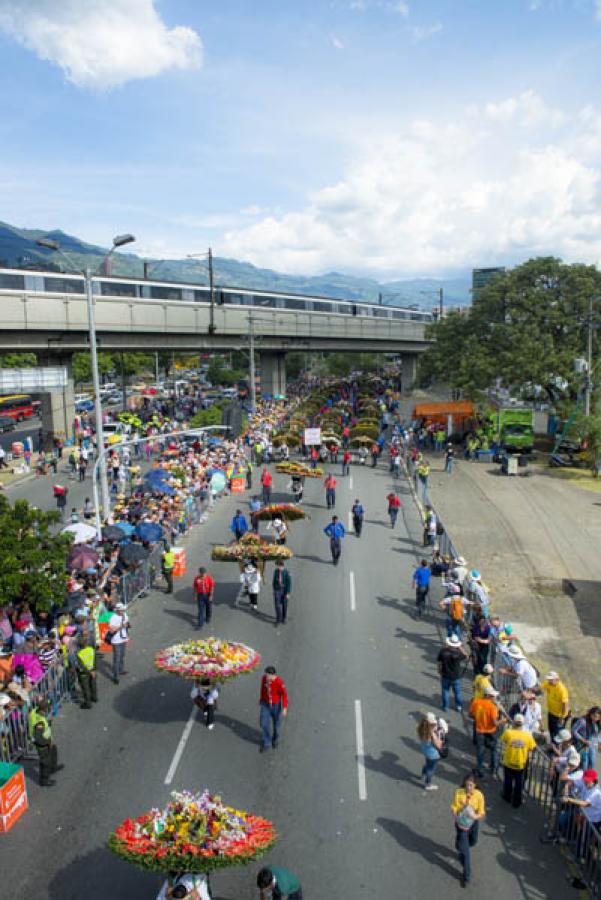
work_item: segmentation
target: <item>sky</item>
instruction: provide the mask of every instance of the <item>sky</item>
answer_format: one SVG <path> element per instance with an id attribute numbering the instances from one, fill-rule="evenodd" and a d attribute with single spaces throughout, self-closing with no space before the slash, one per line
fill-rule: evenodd
<path id="1" fill-rule="evenodd" d="M 601 0 L 174 0 L 0 0 L 0 219 L 21 227 L 58 228 L 105 247 L 117 233 L 135 233 L 134 252 L 160 259 L 206 251 L 287 272 L 311 275 L 334 271 L 383 279 L 461 274 L 473 267 L 516 264 L 534 255 L 557 255 L 568 261 L 601 262 Z"/>

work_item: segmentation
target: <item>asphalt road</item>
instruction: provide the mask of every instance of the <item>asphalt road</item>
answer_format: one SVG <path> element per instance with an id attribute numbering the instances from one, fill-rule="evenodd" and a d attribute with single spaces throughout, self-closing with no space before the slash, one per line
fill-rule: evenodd
<path id="1" fill-rule="evenodd" d="M 401 485 L 404 507 L 395 532 L 389 528 L 384 501 L 390 485 L 387 472 L 353 468 L 351 478 L 339 479 L 337 511 L 346 525 L 353 499 L 360 497 L 369 516 L 362 538 L 346 537 L 340 566 L 333 568 L 323 530 L 329 519 L 320 482 L 307 481 L 306 508 L 312 519 L 291 525 L 293 594 L 288 625 L 275 628 L 270 588 L 263 588 L 258 615 L 235 603 L 238 570 L 233 564 L 209 564 L 218 582 L 212 632 L 226 638 L 243 640 L 261 652 L 263 665 L 275 664 L 290 691 L 290 710 L 278 750 L 258 755 L 258 673 L 241 678 L 222 689 L 214 732 L 195 721 L 170 786 L 165 783 L 191 710 L 187 683 L 152 669 L 155 650 L 196 632 L 190 585 L 196 566 L 208 562 L 212 543 L 224 540 L 236 500 L 222 499 L 207 524 L 187 535 L 188 575 L 178 580 L 172 597 L 156 591 L 133 607 L 127 677 L 116 687 L 102 673 L 99 678 L 100 702 L 91 712 L 69 705 L 55 723 L 55 735 L 65 767 L 52 791 L 38 788 L 35 763 L 26 763 L 30 810 L 0 842 L 0 865 L 11 896 L 41 900 L 139 900 L 156 897 L 161 879 L 115 859 L 104 847 L 110 830 L 123 819 L 165 802 L 171 789 L 208 787 L 233 804 L 274 820 L 281 838 L 267 860 L 292 868 L 302 879 L 304 895 L 312 900 L 446 896 L 466 896 L 460 885 L 449 806 L 454 789 L 473 761 L 460 714 L 450 713 L 452 754 L 438 769 L 439 792 L 424 793 L 418 778 L 422 763 L 415 736 L 416 714 L 439 706 L 434 661 L 441 639 L 434 617 L 414 622 L 410 578 L 419 548 L 420 523 L 405 484 Z M 500 802 L 498 782 L 484 785 L 489 811 L 474 858 L 472 894 L 531 899 L 566 896 L 565 873 L 556 848 L 539 845 L 539 812 L 525 807 L 516 813 Z M 251 900 L 258 865 L 219 872 L 212 881 L 218 900 Z M 21 493 L 41 491 L 40 482 L 28 482 Z M 358 727 L 364 739 L 363 761 L 357 754 Z M 285 491 L 286 477 L 276 476 L 276 490 Z"/>
<path id="2" fill-rule="evenodd" d="M 13 442 L 24 441 L 26 437 L 31 436 L 33 441 L 34 449 L 34 454 L 37 450 L 37 438 L 41 422 L 40 417 L 34 417 L 21 423 L 16 423 L 15 430 L 0 433 L 0 444 L 6 451 L 10 451 Z"/>

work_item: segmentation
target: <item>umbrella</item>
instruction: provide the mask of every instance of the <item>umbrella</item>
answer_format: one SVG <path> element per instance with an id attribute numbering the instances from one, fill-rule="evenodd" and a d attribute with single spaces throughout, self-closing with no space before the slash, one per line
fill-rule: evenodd
<path id="1" fill-rule="evenodd" d="M 142 541 L 153 542 L 160 540 L 163 535 L 162 527 L 156 523 L 150 522 L 142 522 L 136 527 L 135 532 Z"/>
<path id="2" fill-rule="evenodd" d="M 169 496 L 175 496 L 177 491 L 165 482 L 156 481 L 152 484 L 152 488 L 153 492 L 165 494 Z"/>
<path id="3" fill-rule="evenodd" d="M 96 529 L 93 527 L 84 523 L 73 523 L 62 529 L 62 533 L 73 534 L 75 544 L 84 543 L 93 539 L 96 537 Z"/>
<path id="4" fill-rule="evenodd" d="M 133 525 L 129 522 L 124 521 L 120 521 L 115 527 L 117 527 L 123 532 L 123 536 L 129 536 L 134 533 L 135 529 Z"/>
<path id="5" fill-rule="evenodd" d="M 162 479 L 163 478 L 168 477 L 171 473 L 167 470 L 163 468 L 154 468 L 144 475 L 146 479 L 151 479 L 157 476 Z"/>
<path id="6" fill-rule="evenodd" d="M 134 566 L 139 564 L 148 557 L 148 551 L 141 544 L 135 543 L 131 543 L 120 549 L 119 558 L 126 566 Z"/>
<path id="7" fill-rule="evenodd" d="M 161 474 L 157 472 L 153 471 L 145 475 L 145 480 L 148 484 L 152 485 L 156 483 L 162 483 L 166 477 L 169 477 L 169 473 Z"/>
<path id="8" fill-rule="evenodd" d="M 104 541 L 117 542 L 123 539 L 126 535 L 125 529 L 119 525 L 107 525 L 102 530 L 102 537 Z"/>
<path id="9" fill-rule="evenodd" d="M 219 493 L 224 490 L 226 484 L 226 480 L 225 475 L 221 472 L 217 472 L 212 475 L 210 483 L 211 490 L 215 493 Z"/>
<path id="10" fill-rule="evenodd" d="M 70 550 L 67 559 L 67 564 L 68 568 L 83 571 L 96 565 L 100 556 L 97 551 L 91 547 L 80 544 L 75 544 Z"/>

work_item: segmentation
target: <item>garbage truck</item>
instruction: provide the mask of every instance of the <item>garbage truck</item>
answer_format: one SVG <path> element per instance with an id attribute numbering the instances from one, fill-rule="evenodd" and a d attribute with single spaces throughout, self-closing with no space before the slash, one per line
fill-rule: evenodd
<path id="1" fill-rule="evenodd" d="M 534 444 L 534 410 L 526 407 L 500 407 L 489 412 L 492 429 L 492 437 L 495 443 L 506 451 L 527 453 L 533 450 Z"/>

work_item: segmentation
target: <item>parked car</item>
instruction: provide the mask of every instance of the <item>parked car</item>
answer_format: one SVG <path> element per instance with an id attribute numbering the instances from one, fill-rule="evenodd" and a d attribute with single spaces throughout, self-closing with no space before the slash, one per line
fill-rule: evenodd
<path id="1" fill-rule="evenodd" d="M 86 412 L 92 412 L 95 407 L 93 400 L 83 400 L 75 403 L 75 409 L 76 413 L 80 414 Z"/>
<path id="2" fill-rule="evenodd" d="M 0 432 L 2 433 L 15 430 L 15 422 L 13 418 L 9 416 L 0 415 Z"/>

